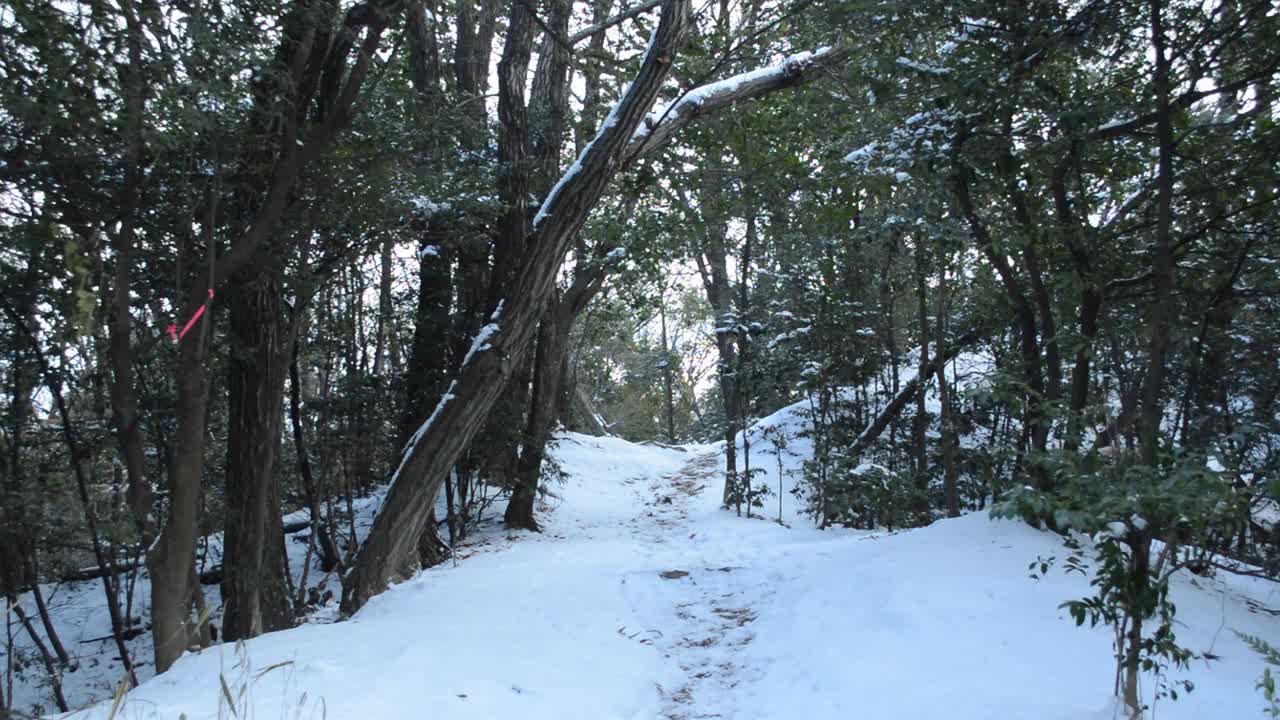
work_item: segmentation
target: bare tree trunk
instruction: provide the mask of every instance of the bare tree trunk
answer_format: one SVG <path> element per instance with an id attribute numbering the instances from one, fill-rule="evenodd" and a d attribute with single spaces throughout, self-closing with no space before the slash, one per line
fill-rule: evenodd
<path id="1" fill-rule="evenodd" d="M 556 417 L 556 405 L 564 378 L 570 334 L 573 324 L 600 290 L 615 259 L 597 264 L 581 264 L 575 268 L 575 281 L 568 291 L 548 308 L 541 321 L 535 354 L 533 391 L 527 424 L 522 438 L 517 480 L 503 520 L 509 526 L 538 530 L 533 508 L 547 445 L 551 437 Z"/>
<path id="2" fill-rule="evenodd" d="M 28 559 L 28 574 L 33 580 L 31 590 L 43 628 L 58 660 L 64 666 L 70 664 L 71 660 L 57 632 L 52 620 L 40 583 L 40 577 L 38 559 L 38 549 L 33 542 Z M 125 623 L 128 623 L 127 611 L 125 617 Z"/>
<path id="3" fill-rule="evenodd" d="M 918 394 L 923 392 L 930 377 L 935 375 L 944 365 L 966 348 L 976 342 L 979 336 L 978 330 L 974 330 L 959 339 L 948 348 L 945 355 L 937 355 L 925 366 L 923 375 L 918 375 L 906 384 L 891 401 L 859 435 L 852 446 L 847 451 L 848 457 L 856 457 L 870 447 L 885 429 Z"/>
<path id="4" fill-rule="evenodd" d="M 226 518 L 222 592 L 224 606 L 223 633 L 227 641 L 248 638 L 291 625 L 289 596 L 285 590 L 284 539 L 281 517 L 279 478 L 274 468 L 279 452 L 284 385 L 293 344 L 283 323 L 278 274 L 264 264 L 256 279 L 239 286 L 229 302 L 228 413 L 228 441 L 226 461 Z"/>
<path id="5" fill-rule="evenodd" d="M 511 3 L 508 29 L 498 69 L 498 195 L 506 209 L 498 221 L 494 239 L 492 268 L 485 313 L 487 323 L 498 309 L 524 254 L 529 221 L 530 163 L 535 159 L 529 157 L 529 115 L 525 93 L 532 51 L 534 20 L 532 9 L 521 3 Z M 483 448 L 486 455 L 484 468 L 490 480 L 501 486 L 515 486 L 519 460 L 518 446 L 528 404 L 532 369 L 527 363 L 519 363 L 493 411 L 478 446 Z"/>
<path id="6" fill-rule="evenodd" d="M 699 254 L 695 256 L 706 295 L 714 313 L 715 339 L 718 356 L 718 376 L 725 417 L 725 481 L 721 501 L 727 507 L 738 492 L 739 479 L 737 469 L 736 444 L 740 414 L 738 380 L 736 373 L 738 364 L 735 337 L 737 322 L 733 309 L 732 290 L 730 286 L 725 243 L 728 230 L 728 219 L 716 208 L 724 183 L 717 168 L 706 174 L 700 189 L 699 206 L 703 208 L 705 231 L 704 246 Z"/>
<path id="7" fill-rule="evenodd" d="M 739 513 L 745 501 L 747 517 L 751 518 L 751 453 L 749 423 L 754 393 L 756 389 L 752 372 L 752 353 L 750 325 L 750 276 L 753 257 L 753 245 L 757 232 L 757 220 L 753 209 L 747 218 L 742 255 L 740 261 L 739 296 L 739 321 L 740 331 L 737 336 L 739 348 L 739 368 L 737 384 L 741 397 L 739 404 L 740 418 L 738 424 L 742 428 L 743 454 L 742 491 L 739 498 Z"/>
<path id="8" fill-rule="evenodd" d="M 1103 305 L 1103 296 L 1093 272 L 1092 261 L 1082 241 L 1081 232 L 1077 225 L 1066 190 L 1066 177 L 1075 149 L 1054 171 L 1050 185 L 1058 221 L 1076 273 L 1082 285 L 1077 313 L 1077 331 L 1080 335 L 1071 374 L 1067 424 L 1064 448 L 1074 451 L 1079 447 L 1083 426 L 1085 409 L 1088 405 L 1093 351 L 1099 328 L 1098 319 Z"/>
<path id="9" fill-rule="evenodd" d="M 118 201 L 124 211 L 119 230 L 112 237 L 112 246 L 115 252 L 109 327 L 109 352 L 112 374 L 110 390 L 113 422 L 128 481 L 127 497 L 142 546 L 149 546 L 155 534 L 151 484 L 146 477 L 146 462 L 141 433 L 138 396 L 134 383 L 130 306 L 132 253 L 136 238 L 136 209 L 140 200 L 143 181 L 144 125 L 146 85 L 142 53 L 144 33 L 132 0 L 121 3 L 128 30 L 125 36 L 130 61 L 121 66 L 126 101 L 124 117 L 128 139 L 126 154 L 126 173 Z"/>
<path id="10" fill-rule="evenodd" d="M 886 349 L 889 355 L 892 389 L 892 397 L 899 392 L 900 373 L 899 351 L 897 343 L 897 329 L 895 319 L 895 290 L 893 266 L 900 239 L 895 233 L 891 235 L 886 254 L 886 259 L 879 283 L 879 299 L 883 316 L 883 336 Z M 890 447 L 897 447 L 896 427 L 890 427 Z M 891 458 L 896 458 L 898 453 L 891 453 Z M 927 512 L 927 500 L 923 510 Z"/>

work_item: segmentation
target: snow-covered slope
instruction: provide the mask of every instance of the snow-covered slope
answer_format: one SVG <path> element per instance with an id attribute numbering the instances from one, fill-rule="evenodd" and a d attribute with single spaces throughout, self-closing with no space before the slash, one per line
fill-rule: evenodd
<path id="1" fill-rule="evenodd" d="M 466 556 L 391 589 L 346 623 L 307 626 L 184 657 L 172 670 L 129 694 L 118 718 L 233 717 L 226 707 L 229 694 L 240 717 L 343 718 L 721 718 L 900 718 L 1092 720 L 1111 717 L 1112 660 L 1107 630 L 1078 629 L 1057 605 L 1087 592 L 1087 580 L 1054 572 L 1039 582 L 1027 578 L 1027 567 L 1037 556 L 1062 555 L 1057 536 L 977 514 L 895 534 L 819 531 L 806 525 L 737 517 L 718 508 L 720 459 L 707 446 L 678 449 L 634 445 L 617 439 L 564 435 L 556 453 L 570 477 L 544 514 L 545 534 L 491 533 L 458 554 Z M 1183 643 L 1222 658 L 1173 675 L 1194 680 L 1197 690 L 1175 702 L 1159 701 L 1157 716 L 1170 719 L 1260 717 L 1262 700 L 1252 687 L 1263 665 L 1232 633 L 1234 629 L 1280 641 L 1280 621 L 1264 609 L 1280 605 L 1274 586 L 1257 580 L 1178 577 L 1174 589 Z M 76 717 L 108 718 L 109 703 Z M 800 457 L 784 453 L 784 473 L 796 471 Z"/>

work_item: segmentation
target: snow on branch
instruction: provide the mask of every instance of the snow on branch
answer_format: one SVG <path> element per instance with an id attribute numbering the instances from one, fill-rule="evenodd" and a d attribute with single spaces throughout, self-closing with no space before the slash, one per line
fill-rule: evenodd
<path id="1" fill-rule="evenodd" d="M 740 101 L 755 99 L 781 89 L 802 85 L 814 79 L 826 70 L 844 64 L 851 52 L 844 48 L 823 47 L 813 51 L 801 52 L 786 58 L 776 64 L 737 75 L 691 89 L 672 103 L 649 113 L 634 133 L 623 156 L 629 162 L 662 146 L 677 132 L 701 116 Z"/>

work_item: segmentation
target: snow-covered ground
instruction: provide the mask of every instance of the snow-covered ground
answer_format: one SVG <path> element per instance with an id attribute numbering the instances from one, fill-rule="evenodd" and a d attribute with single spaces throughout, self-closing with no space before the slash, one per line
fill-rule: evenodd
<path id="1" fill-rule="evenodd" d="M 83 707 L 113 694 L 126 675 L 113 636 L 101 580 L 46 583 L 42 587 L 56 630 L 70 656 L 74 670 L 64 670 L 61 676 L 63 693 L 71 707 Z M 33 644 L 15 616 L 8 618 L 13 646 L 18 648 L 17 659 L 26 665 L 16 668 L 12 687 L 13 709 L 26 713 L 56 709 L 46 675 Z M 135 627 L 149 625 L 150 587 L 145 568 L 137 573 L 132 592 L 122 591 L 122 615 L 127 606 Z M 153 638 L 146 631 L 125 641 L 139 680 L 149 679 L 154 673 Z M 353 521 L 350 525 L 361 538 L 367 532 L 383 495 L 382 491 L 353 501 Z M 294 586 L 303 580 L 307 551 L 305 534 L 286 535 L 286 553 Z M 203 537 L 198 548 L 200 572 L 219 566 L 222 558 L 221 533 Z M 313 553 L 311 570 L 306 573 L 307 586 L 322 594 L 340 595 L 340 581 L 334 574 L 324 576 Z M 221 627 L 221 603 L 218 584 L 202 585 L 211 624 Z M 29 591 L 18 598 L 22 608 L 40 630 L 35 598 Z M 306 510 L 284 516 L 285 523 L 308 520 Z M 0 644 L 0 671 L 7 672 L 9 664 L 4 644 Z M 334 615 L 337 608 L 325 608 L 311 620 L 324 621 Z M 6 696 L 10 692 L 7 673 L 4 677 Z"/>
<path id="2" fill-rule="evenodd" d="M 568 434 L 555 452 L 570 477 L 542 511 L 544 534 L 489 532 L 460 552 L 459 562 L 434 568 L 376 598 L 349 622 L 310 625 L 185 656 L 171 671 L 128 694 L 116 718 L 286 717 L 291 718 L 685 718 L 898 718 L 1099 720 L 1117 716 L 1111 703 L 1113 664 L 1108 630 L 1077 628 L 1058 604 L 1087 593 L 1087 579 L 1055 571 L 1035 582 L 1026 569 L 1038 556 L 1064 555 L 1057 536 L 979 513 L 893 534 L 816 530 L 784 503 L 786 527 L 770 520 L 740 518 L 719 508 L 721 461 L 714 446 L 667 448 Z M 1262 701 L 1253 686 L 1264 665 L 1231 631 L 1236 630 L 1280 641 L 1280 619 L 1267 609 L 1280 606 L 1275 584 L 1232 577 L 1201 578 L 1178 576 L 1173 587 L 1183 645 L 1221 658 L 1172 672 L 1175 679 L 1192 679 L 1197 690 L 1175 702 L 1158 701 L 1157 718 L 1260 718 Z M 805 441 L 793 441 L 783 454 L 784 486 L 797 478 Z M 776 463 L 763 442 L 753 453 L 776 488 Z M 794 432 L 799 415 L 785 413 L 766 419 Z M 110 718 L 109 701 L 75 717 Z"/>

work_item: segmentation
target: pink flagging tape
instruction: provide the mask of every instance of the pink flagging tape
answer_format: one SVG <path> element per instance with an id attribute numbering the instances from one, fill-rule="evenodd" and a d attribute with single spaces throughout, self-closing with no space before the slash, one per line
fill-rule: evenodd
<path id="1" fill-rule="evenodd" d="M 174 343 L 176 343 L 183 339 L 188 332 L 201 317 L 214 297 L 214 292 L 211 287 L 208 291 L 208 298 L 205 303 L 198 308 L 179 333 L 175 324 L 171 324 L 166 330 L 170 335 Z"/>

